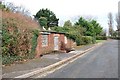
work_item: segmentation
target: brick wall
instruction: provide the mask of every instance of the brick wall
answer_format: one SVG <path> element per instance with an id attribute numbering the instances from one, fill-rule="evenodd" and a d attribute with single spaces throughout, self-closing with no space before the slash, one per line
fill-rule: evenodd
<path id="1" fill-rule="evenodd" d="M 49 52 L 54 51 L 54 37 L 57 36 L 59 41 L 58 42 L 58 46 L 60 51 L 61 49 L 61 42 L 65 42 L 65 35 L 63 34 L 50 33 L 49 35 L 48 33 L 48 45 L 46 46 L 42 46 L 42 34 L 40 34 L 37 40 L 37 44 L 38 42 L 36 49 L 36 57 L 38 57 L 42 54 L 45 54 Z M 74 42 L 71 40 L 67 39 L 67 42 L 66 47 L 70 48 L 73 47 Z"/>
<path id="2" fill-rule="evenodd" d="M 61 41 L 64 41 L 64 34 L 60 34 L 50 33 L 52 34 L 48 34 L 48 45 L 46 46 L 42 46 L 42 34 L 40 34 L 37 40 L 37 44 L 38 42 L 36 49 L 36 57 L 39 57 L 40 54 L 44 54 L 50 52 L 54 50 L 54 36 L 58 36 L 59 44 L 58 42 L 59 50 L 60 50 L 61 43 L 60 45 Z"/>

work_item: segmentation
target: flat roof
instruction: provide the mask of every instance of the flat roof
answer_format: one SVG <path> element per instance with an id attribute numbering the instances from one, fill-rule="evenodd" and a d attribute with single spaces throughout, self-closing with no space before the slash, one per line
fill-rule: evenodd
<path id="1" fill-rule="evenodd" d="M 63 34 L 67 34 L 64 32 L 60 32 L 54 31 L 50 30 L 52 31 L 46 30 L 41 31 L 39 32 L 43 32 L 54 33 Z"/>

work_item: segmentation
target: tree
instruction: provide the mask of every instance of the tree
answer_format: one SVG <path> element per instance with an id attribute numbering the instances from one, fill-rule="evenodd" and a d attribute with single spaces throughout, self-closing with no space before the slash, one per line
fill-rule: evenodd
<path id="1" fill-rule="evenodd" d="M 73 25 L 73 31 L 75 31 L 75 33 L 81 35 L 79 36 L 83 36 L 85 31 L 87 30 L 79 25 Z"/>
<path id="2" fill-rule="evenodd" d="M 79 21 L 75 23 L 75 25 L 79 25 L 87 30 L 84 32 L 85 37 L 86 36 L 91 36 L 100 34 L 102 30 L 101 25 L 100 27 L 99 22 L 98 24 L 96 20 L 87 20 L 82 17 L 79 18 L 81 19 L 77 20 Z"/>
<path id="3" fill-rule="evenodd" d="M 113 37 L 117 37 L 118 33 L 119 32 L 115 31 L 113 33 Z"/>
<path id="4" fill-rule="evenodd" d="M 120 14 L 119 12 L 117 16 L 116 14 L 116 19 L 117 25 L 117 29 L 120 30 Z"/>
<path id="5" fill-rule="evenodd" d="M 96 20 L 92 20 L 91 23 L 94 27 L 94 33 L 96 36 L 101 34 L 102 30 L 103 32 L 102 28 L 99 23 L 98 24 Z"/>
<path id="6" fill-rule="evenodd" d="M 66 21 L 65 20 L 64 27 L 71 27 L 72 26 L 72 22 L 71 24 L 70 20 Z"/>
<path id="7" fill-rule="evenodd" d="M 100 36 L 108 36 L 106 35 L 107 33 L 106 29 L 105 28 L 101 33 Z"/>
<path id="8" fill-rule="evenodd" d="M 39 19 L 40 25 L 45 27 L 46 29 L 47 27 L 47 19 L 44 17 L 40 17 Z"/>
<path id="9" fill-rule="evenodd" d="M 40 22 L 41 17 L 42 17 L 46 18 L 47 22 L 47 28 L 50 27 L 58 26 L 58 20 L 60 19 L 56 18 L 56 15 L 51 11 L 47 9 L 41 9 L 36 13 L 37 14 L 33 16 L 37 19 L 38 19 L 40 24 L 41 24 L 41 20 Z"/>
<path id="10" fill-rule="evenodd" d="M 99 22 L 98 24 L 96 20 L 94 20 L 90 21 L 90 24 L 92 24 L 93 28 L 92 32 L 93 30 L 92 35 L 94 40 L 93 41 L 95 44 L 96 40 L 96 36 L 100 35 L 102 31 L 102 28 L 99 24 Z"/>
<path id="11" fill-rule="evenodd" d="M 78 21 L 78 22 L 75 23 L 75 25 L 79 25 L 83 27 L 85 27 L 86 20 L 82 17 L 80 17 Z"/>
<path id="12" fill-rule="evenodd" d="M 118 3 L 118 15 L 116 17 L 117 27 L 119 35 L 120 35 L 120 0 Z"/>
<path id="13" fill-rule="evenodd" d="M 109 35 L 112 36 L 113 34 L 113 18 L 112 13 L 109 13 L 108 16 L 108 21 L 109 31 Z"/>
<path id="14" fill-rule="evenodd" d="M 116 16 L 117 28 L 117 35 L 120 36 L 120 14 L 119 12 L 117 16 Z"/>
<path id="15" fill-rule="evenodd" d="M 83 36 L 83 32 L 85 32 L 85 28 L 81 27 L 79 26 L 81 25 L 71 25 L 73 24 L 69 21 L 71 20 L 69 20 L 65 22 L 63 27 L 61 27 L 57 26 L 52 28 L 54 30 L 58 32 L 65 32 L 67 37 L 70 39 L 71 39 L 77 43 L 77 45 L 80 45 L 81 43 L 81 37 Z"/>
<path id="16" fill-rule="evenodd" d="M 96 36 L 101 34 L 102 30 L 102 28 L 98 22 L 96 20 L 92 19 L 87 20 L 82 17 L 78 18 L 80 19 L 75 23 L 75 25 L 79 25 L 80 27 L 85 28 L 85 32 L 84 30 L 83 34 L 84 32 L 84 36 L 92 36 L 93 38 L 93 42 L 94 44 L 96 40 Z"/>
<path id="17" fill-rule="evenodd" d="M 82 17 L 78 18 L 80 19 L 74 24 L 80 26 L 84 28 L 85 28 L 86 31 L 87 31 L 87 27 L 86 24 L 87 26 L 87 21 Z M 84 31 L 84 35 L 87 35 L 87 32 L 85 32 Z"/>

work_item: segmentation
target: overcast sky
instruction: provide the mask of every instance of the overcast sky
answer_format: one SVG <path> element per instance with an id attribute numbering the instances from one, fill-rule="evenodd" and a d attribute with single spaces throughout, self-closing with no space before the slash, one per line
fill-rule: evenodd
<path id="1" fill-rule="evenodd" d="M 64 21 L 69 20 L 71 20 L 72 22 L 76 22 L 75 21 L 78 17 L 79 16 L 91 16 L 98 20 L 99 23 L 105 28 L 109 27 L 108 26 L 108 20 L 107 16 L 109 12 L 112 12 L 114 16 L 115 19 L 115 16 L 118 11 L 118 1 L 120 1 L 120 0 L 4 0 L 7 2 L 12 2 L 16 5 L 21 6 L 21 5 L 30 10 L 31 14 L 34 15 L 41 9 L 43 8 L 47 8 L 54 12 L 56 15 L 58 19 L 59 17 L 59 25 L 63 25 Z M 115 25 L 116 25 L 114 21 L 114 29 L 116 29 Z"/>

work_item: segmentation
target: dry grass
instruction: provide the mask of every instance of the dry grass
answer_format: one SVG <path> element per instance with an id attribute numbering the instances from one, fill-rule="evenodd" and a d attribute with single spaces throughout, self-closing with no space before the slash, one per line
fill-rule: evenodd
<path id="1" fill-rule="evenodd" d="M 11 23 L 15 23 L 18 28 L 23 29 L 27 29 L 25 28 L 30 29 L 40 29 L 40 27 L 38 23 L 38 21 L 37 23 L 34 19 L 33 21 L 32 18 L 27 16 L 25 16 L 20 13 L 16 13 L 5 11 L 0 10 L 0 14 L 2 11 L 2 19 L 6 19 L 10 21 L 7 22 Z"/>

